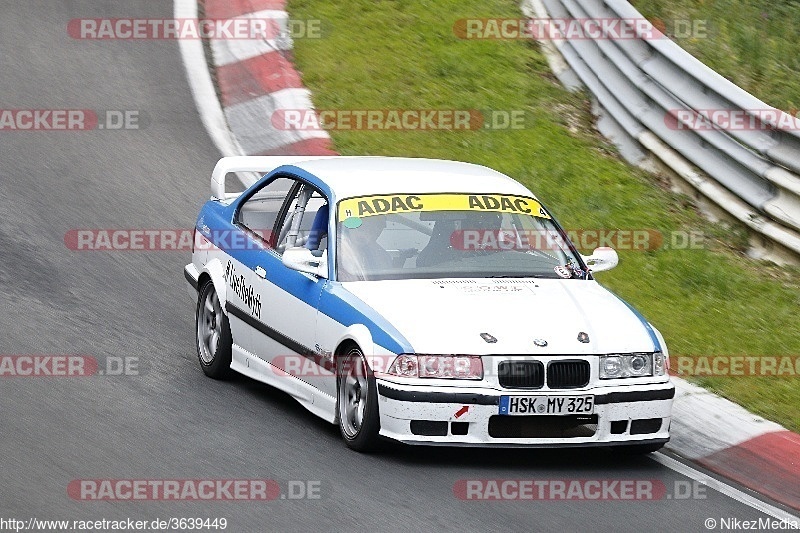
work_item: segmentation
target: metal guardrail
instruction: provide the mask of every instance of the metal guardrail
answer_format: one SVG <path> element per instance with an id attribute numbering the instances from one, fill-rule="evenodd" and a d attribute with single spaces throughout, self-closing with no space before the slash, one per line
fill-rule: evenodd
<path id="1" fill-rule="evenodd" d="M 616 38 L 574 39 L 561 38 L 540 40 L 559 79 L 572 90 L 584 86 L 595 96 L 601 118 L 598 124 L 600 130 L 618 146 L 623 157 L 635 164 L 641 164 L 648 155 L 654 155 L 705 198 L 764 238 L 761 256 L 780 262 L 797 262 L 800 257 L 800 121 L 769 106 L 713 71 L 667 38 L 614 39 Z M 637 20 L 638 36 L 643 36 L 641 27 L 652 28 L 638 11 L 625 0 L 523 0 L 522 8 L 527 17 L 583 20 L 618 19 L 635 31 L 632 20 Z M 708 110 L 724 110 L 718 116 L 746 116 L 750 128 L 728 129 L 711 114 L 706 127 L 696 128 L 698 114 Z M 782 127 L 768 114 L 790 122 L 791 127 Z"/>

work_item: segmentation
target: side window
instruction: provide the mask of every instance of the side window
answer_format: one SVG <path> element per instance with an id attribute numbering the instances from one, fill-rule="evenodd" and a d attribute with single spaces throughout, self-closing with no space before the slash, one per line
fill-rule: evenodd
<path id="1" fill-rule="evenodd" d="M 280 229 L 276 241 L 276 251 L 280 254 L 289 247 L 305 247 L 322 253 L 327 247 L 328 213 L 328 202 L 320 192 L 303 183 L 302 186 L 294 190 L 287 207 L 284 218 L 279 225 Z"/>
<path id="2" fill-rule="evenodd" d="M 272 234 L 280 210 L 296 181 L 292 179 L 281 177 L 270 182 L 254 194 L 241 205 L 237 218 L 236 223 L 244 227 L 262 238 L 266 243 L 273 243 Z"/>

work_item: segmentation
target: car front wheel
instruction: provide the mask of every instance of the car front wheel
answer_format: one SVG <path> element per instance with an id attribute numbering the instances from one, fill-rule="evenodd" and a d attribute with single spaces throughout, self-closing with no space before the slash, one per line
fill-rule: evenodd
<path id="1" fill-rule="evenodd" d="M 337 412 L 340 431 L 347 446 L 357 451 L 364 452 L 374 450 L 378 443 L 378 434 L 380 426 L 377 401 L 377 392 L 374 376 L 368 367 L 362 352 L 359 348 L 353 346 L 337 358 L 338 381 Z"/>

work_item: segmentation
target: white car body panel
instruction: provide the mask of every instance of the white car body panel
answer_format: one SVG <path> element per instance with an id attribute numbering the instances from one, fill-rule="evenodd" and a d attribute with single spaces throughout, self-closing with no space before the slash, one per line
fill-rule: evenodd
<path id="1" fill-rule="evenodd" d="M 344 283 L 345 288 L 375 309 L 397 327 L 411 343 L 417 353 L 436 354 L 468 354 L 481 355 L 493 353 L 514 354 L 590 354 L 652 352 L 655 347 L 641 322 L 624 303 L 593 280 L 520 279 L 506 279 L 390 280 L 377 282 L 365 281 Z M 497 343 L 488 344 L 479 336 L 483 331 L 497 337 Z M 582 343 L 576 340 L 579 332 L 588 332 L 590 343 Z M 547 347 L 536 347 L 533 342 L 538 337 L 548 342 Z"/>

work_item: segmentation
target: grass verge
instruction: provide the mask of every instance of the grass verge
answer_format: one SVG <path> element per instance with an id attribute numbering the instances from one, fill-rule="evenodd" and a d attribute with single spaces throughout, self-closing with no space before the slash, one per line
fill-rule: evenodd
<path id="1" fill-rule="evenodd" d="M 553 78 L 545 60 L 534 43 L 523 41 L 468 41 L 457 38 L 452 28 L 457 19 L 471 17 L 520 17 L 516 3 L 503 0 L 448 0 L 426 1 L 354 0 L 339 4 L 318 0 L 291 0 L 288 8 L 293 19 L 321 19 L 324 33 L 321 39 L 297 39 L 295 58 L 318 109 L 356 110 L 373 109 L 464 109 L 525 111 L 525 129 L 462 131 L 331 131 L 336 149 L 342 154 L 400 155 L 463 160 L 492 167 L 523 182 L 551 208 L 565 228 L 646 229 L 660 231 L 668 244 L 673 232 L 701 232 L 706 236 L 701 249 L 661 248 L 649 251 L 620 250 L 620 267 L 598 276 L 600 282 L 637 307 L 664 335 L 673 355 L 735 355 L 800 357 L 800 286 L 797 269 L 779 268 L 748 259 L 741 252 L 745 245 L 742 229 L 709 223 L 700 217 L 689 199 L 669 191 L 660 179 L 621 162 L 614 149 L 593 131 L 587 97 L 565 92 Z M 785 377 L 709 377 L 696 380 L 704 386 L 794 430 L 800 432 L 800 375 Z"/>
<path id="2" fill-rule="evenodd" d="M 800 25 L 800 4 L 795 0 L 674 0 L 667 2 L 656 0 L 632 0 L 635 7 L 648 19 L 661 19 L 676 42 L 710 67 L 733 82 L 772 106 L 796 114 L 800 104 L 800 42 L 797 29 Z M 699 31 L 690 30 L 688 22 Z"/>

